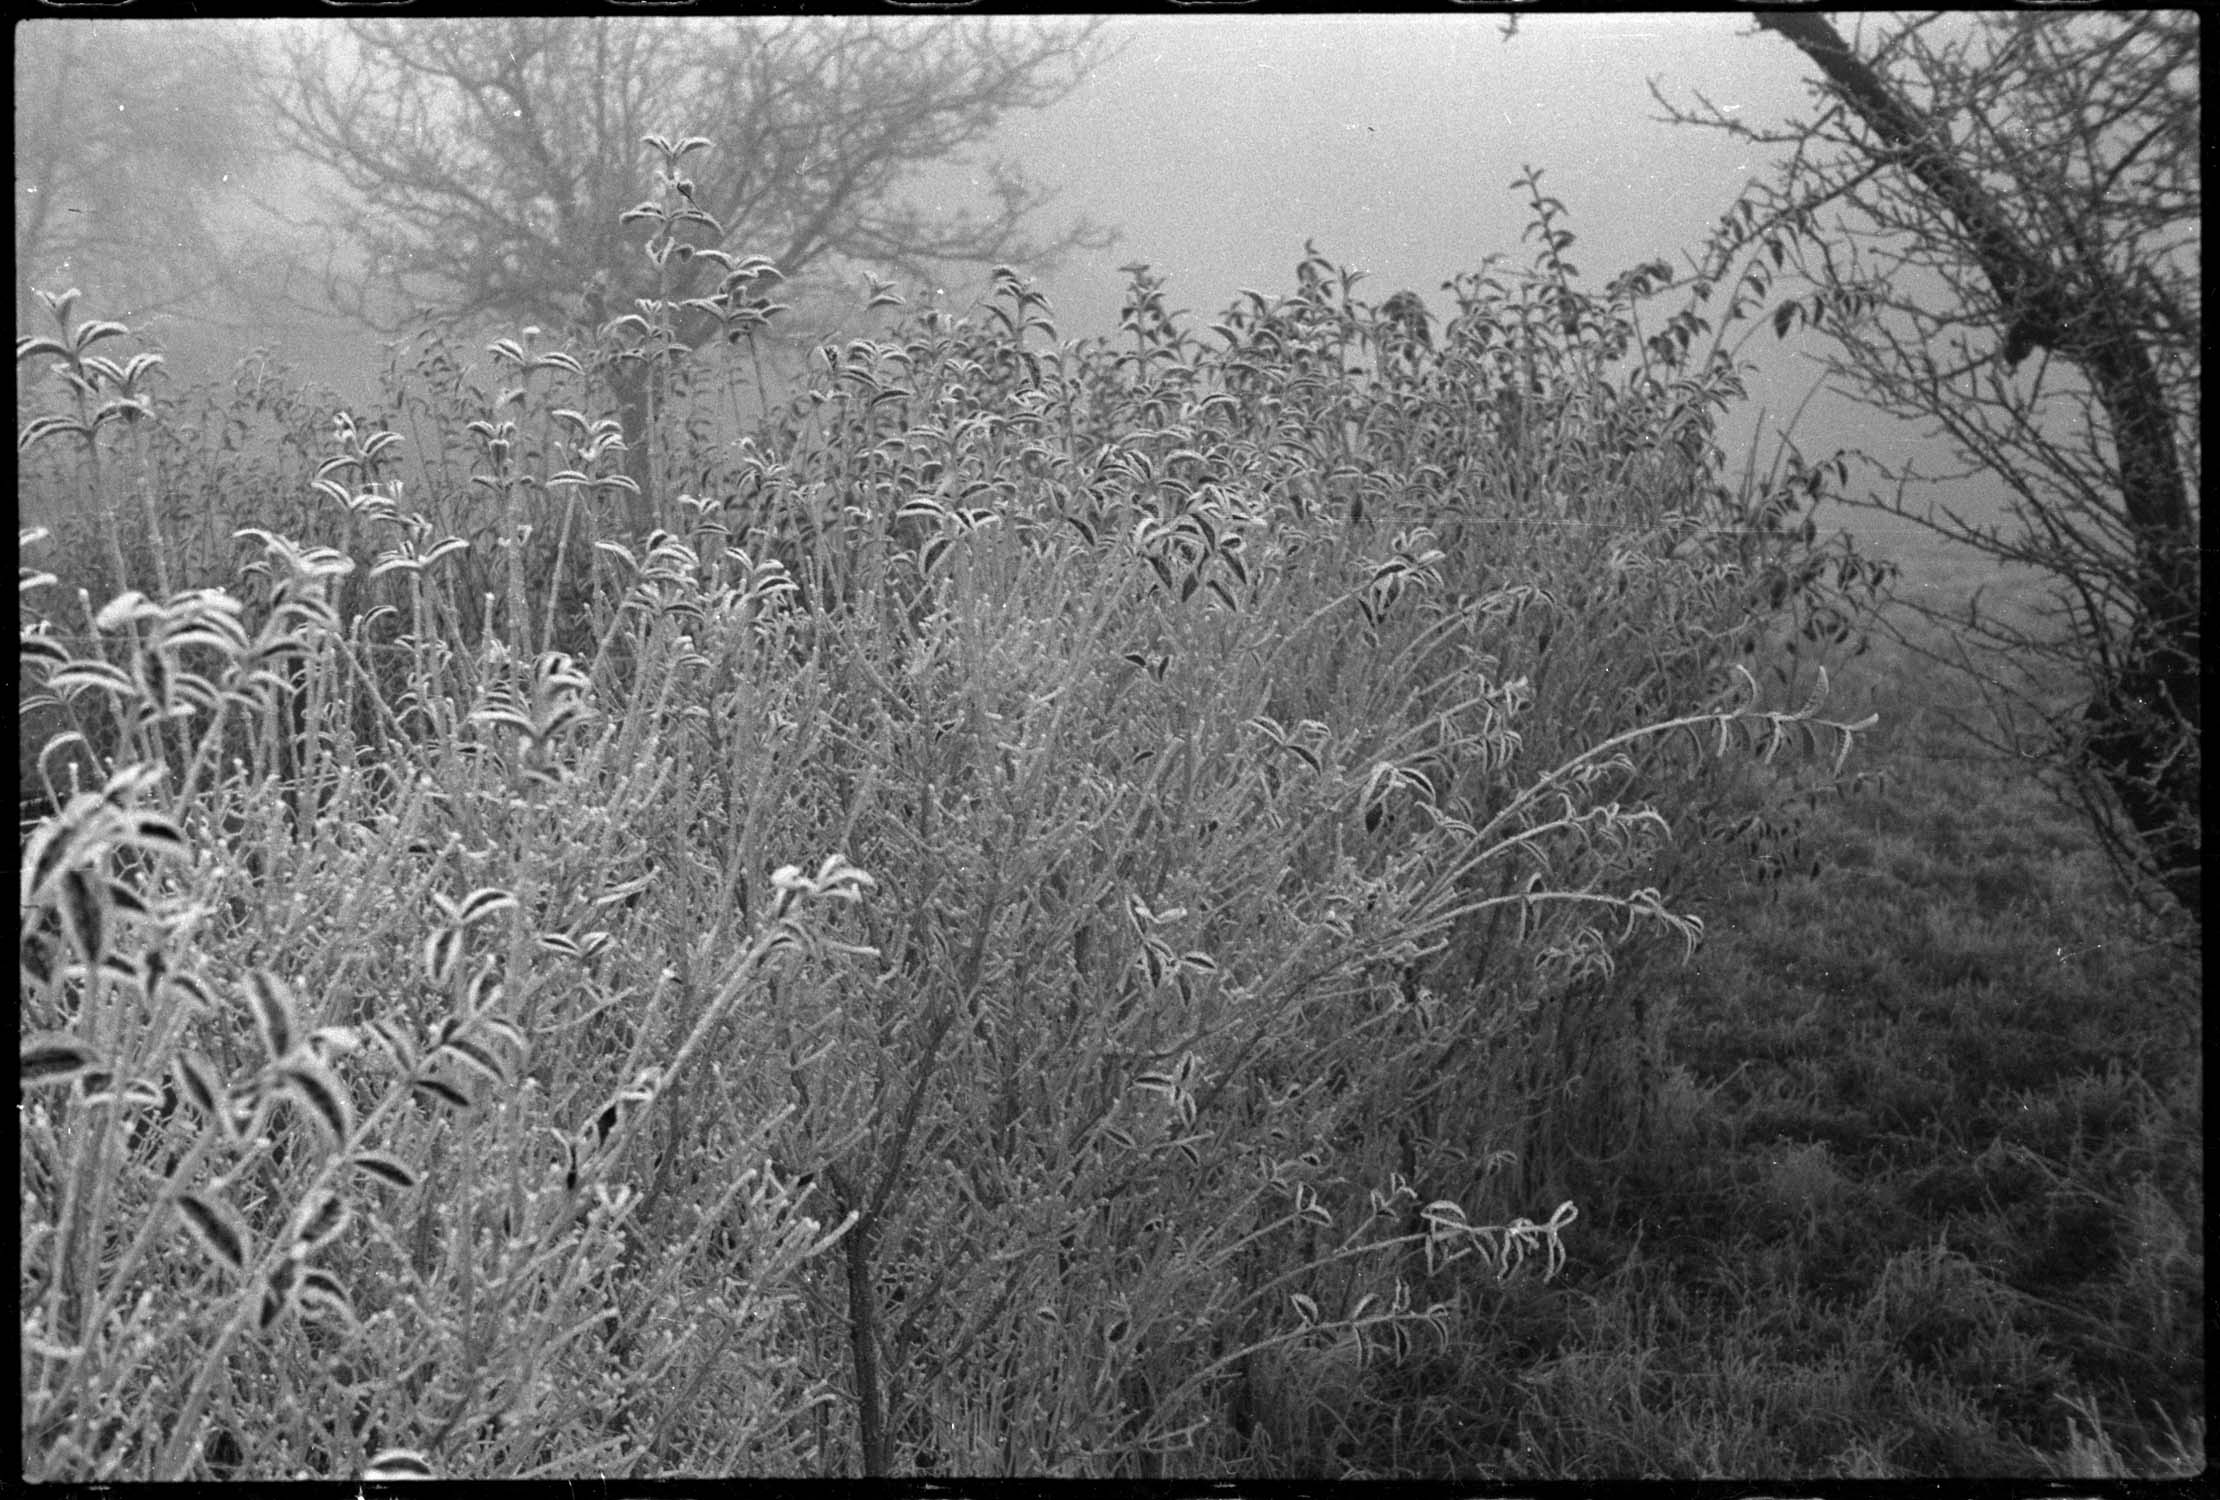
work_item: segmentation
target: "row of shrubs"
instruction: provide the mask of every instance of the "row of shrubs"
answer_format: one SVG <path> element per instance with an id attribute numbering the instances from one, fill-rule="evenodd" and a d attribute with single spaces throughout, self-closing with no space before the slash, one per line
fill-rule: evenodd
<path id="1" fill-rule="evenodd" d="M 1740 389 L 1692 309 L 1643 334 L 1663 266 L 1585 294 L 1568 275 L 1557 205 L 1538 196 L 1539 270 L 1461 277 L 1440 332 L 1361 301 L 1354 278 L 1313 255 L 1286 299 L 1252 298 L 1200 333 L 1138 272 L 1116 338 L 1059 344 L 1044 300 L 1006 271 L 978 310 L 826 349 L 793 399 L 737 437 L 733 385 L 707 360 L 672 369 L 644 491 L 595 405 L 597 359 L 535 333 L 494 342 L 480 371 L 433 331 L 396 356 L 378 420 L 356 420 L 255 365 L 229 391 L 154 401 L 151 370 L 92 352 L 122 329 L 71 320 L 34 348 L 78 398 L 26 430 L 23 631 L 25 766 L 47 808 L 23 849 L 23 1213 L 26 1474 L 51 1479 L 467 1474 L 1316 1472 L 1313 1412 L 1355 1368 L 1468 1335 L 1507 1279 L 1551 1274 L 1579 1237 L 1568 1166 L 1640 1130 L 1658 1025 L 1633 977 L 1701 939 L 1694 899 L 1720 861 L 1766 854 L 1777 830 L 1745 771 L 1787 747 L 1824 779 L 1863 726 L 1829 718 L 1816 653 L 1843 643 L 1881 575 L 1805 521 L 1827 470 L 1726 485 L 1717 423 Z"/>

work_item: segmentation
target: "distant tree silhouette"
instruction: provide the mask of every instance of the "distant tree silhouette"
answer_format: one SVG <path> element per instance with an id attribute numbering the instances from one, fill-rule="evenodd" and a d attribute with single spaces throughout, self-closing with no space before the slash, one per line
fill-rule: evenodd
<path id="1" fill-rule="evenodd" d="M 976 179 L 992 200 L 985 212 L 922 207 L 906 196 L 921 169 L 958 160 L 1010 112 L 1043 108 L 1066 96 L 1102 56 L 1098 21 L 787 17 L 681 18 L 612 16 L 348 20 L 352 56 L 322 35 L 297 41 L 275 101 L 290 143 L 337 173 L 354 195 L 334 224 L 369 260 L 369 276 L 332 275 L 340 304 L 374 326 L 394 327 L 419 306 L 558 326 L 571 318 L 623 317 L 644 297 L 676 301 L 716 294 L 722 268 L 689 256 L 700 247 L 766 257 L 786 279 L 845 264 L 929 279 L 951 264 L 1043 265 L 1071 246 L 1108 244 L 1109 235 L 1084 221 L 1041 241 L 1023 229 L 1052 196 L 1007 162 L 985 163 Z M 642 253 L 654 226 L 619 219 L 648 194 L 651 135 L 708 138 L 713 149 L 689 156 L 672 188 L 723 235 L 695 220 L 684 233 L 687 250 L 653 267 Z M 651 364 L 631 361 L 608 369 L 634 462 L 644 462 L 652 399 Z M 697 347 L 731 324 L 697 313 L 676 328 L 681 347 Z"/>
<path id="2" fill-rule="evenodd" d="M 33 286 L 59 293 L 76 284 L 91 294 L 102 316 L 131 321 L 190 307 L 227 284 L 232 260 L 210 218 L 209 202 L 254 162 L 252 96 L 209 84 L 211 78 L 245 73 L 246 43 L 226 22 L 53 18 L 20 22 L 15 29 L 15 299 L 17 332 L 51 333 L 51 323 L 32 297 Z"/>

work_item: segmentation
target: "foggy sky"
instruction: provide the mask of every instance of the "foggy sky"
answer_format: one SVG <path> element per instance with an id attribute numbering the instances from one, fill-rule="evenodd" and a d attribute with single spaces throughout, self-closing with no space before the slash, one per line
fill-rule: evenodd
<path id="1" fill-rule="evenodd" d="M 1042 278 L 1064 337 L 1111 332 L 1126 281 L 1118 266 L 1140 260 L 1167 277 L 1170 305 L 1215 316 L 1245 287 L 1285 296 L 1308 238 L 1331 260 L 1369 273 L 1359 293 L 1375 303 L 1404 287 L 1420 292 L 1438 317 L 1455 306 L 1442 284 L 1498 253 L 1514 268 L 1529 263 L 1528 202 L 1512 183 L 1533 165 L 1578 239 L 1569 255 L 1590 292 L 1643 260 L 1664 259 L 1679 272 L 1751 179 L 1771 180 L 1775 158 L 1720 131 L 1665 124 L 1649 81 L 1685 110 L 1698 111 L 1700 96 L 1757 126 L 1778 126 L 1815 114 L 1803 54 L 1736 14 L 1530 15 L 1506 41 L 1500 12 L 1427 16 L 1197 16 L 1120 19 L 1111 30 L 1124 49 L 1054 110 L 1008 120 L 993 146 L 1063 190 L 1047 222 L 1080 214 L 1122 228 L 1120 243 Z M 1739 462 L 1763 413 L 1769 434 L 1794 421 L 1794 441 L 1811 458 L 1856 446 L 1893 461 L 1924 445 L 1892 421 L 1823 391 L 1811 356 L 1824 344 L 1798 329 L 1783 344 L 1767 328 L 1740 349 L 1760 370 L 1748 379 L 1752 402 L 1727 425 L 1725 448 Z M 1823 520 L 1880 542 L 1901 524 L 1837 509 Z M 1652 328 L 1679 304 L 1671 296 L 1651 306 Z M 1966 504 L 1985 511 L 1995 495 L 1965 495 Z"/>
<path id="2" fill-rule="evenodd" d="M 1514 268 L 1529 263 L 1529 208 L 1512 181 L 1533 165 L 1578 239 L 1569 256 L 1591 292 L 1634 264 L 1661 258 L 1680 270 L 1746 184 L 1773 175 L 1772 157 L 1721 132 L 1663 123 L 1648 81 L 1689 110 L 1703 97 L 1754 124 L 1773 127 L 1814 112 L 1803 55 L 1736 14 L 1530 15 L 1507 41 L 1499 11 L 1410 17 L 1206 15 L 1116 19 L 1109 30 L 1120 50 L 1057 106 L 1009 117 L 977 155 L 1006 157 L 1061 193 L 1035 229 L 1050 234 L 1080 214 L 1122 231 L 1111 250 L 1079 254 L 1041 279 L 1064 339 L 1111 333 L 1128 278 L 1118 267 L 1141 260 L 1167 279 L 1168 300 L 1206 325 L 1247 287 L 1275 297 L 1292 293 L 1306 238 L 1333 262 L 1369 273 L 1358 295 L 1375 303 L 1404 288 L 1419 291 L 1438 317 L 1454 307 L 1442 284 L 1499 254 Z M 1762 407 L 1776 432 L 1815 385 L 1818 342 L 1778 344 L 1768 329 L 1742 347 L 1743 358 L 1761 361 L 1749 407 L 1729 422 L 1725 447 L 1739 459 Z M 367 392 L 380 362 L 378 336 L 346 325 L 297 327 L 277 340 L 304 377 Z M 1900 459 L 1908 435 L 1860 408 L 1824 396 L 1802 412 L 1794 438 L 1814 458 L 1846 445 Z M 916 197 L 966 196 L 983 171 L 953 166 L 918 180 Z M 273 150 L 265 190 L 292 212 L 307 206 L 300 179 Z M 716 122 L 672 122 L 672 131 L 716 136 Z M 1670 296 L 1646 312 L 1652 328 L 1679 304 Z M 338 36 L 332 21 L 288 21 L 274 29 L 319 28 Z M 1882 524 L 1866 516 L 1853 529 L 1872 536 Z M 974 289 L 949 289 L 959 310 Z"/>
<path id="3" fill-rule="evenodd" d="M 1064 184 L 1059 208 L 1123 226 L 1121 244 L 1048 280 L 1071 332 L 1106 332 L 1113 324 L 1124 261 L 1142 260 L 1172 274 L 1175 297 L 1215 312 L 1243 286 L 1283 293 L 1309 237 L 1332 259 L 1367 269 L 1374 298 L 1408 286 L 1446 307 L 1440 284 L 1497 252 L 1523 262 L 1527 204 L 1510 185 L 1529 164 L 1544 169 L 1544 189 L 1563 200 L 1580 241 L 1572 257 L 1595 288 L 1624 267 L 1696 246 L 1746 181 L 1767 165 L 1721 134 L 1656 124 L 1648 77 L 1691 106 L 1695 91 L 1765 119 L 1784 120 L 1805 103 L 1798 53 L 1733 16 L 1534 16 L 1507 42 L 1495 14 L 1425 17 L 1192 17 L 1119 21 L 1113 31 L 1126 48 L 1053 112 L 1010 120 L 1000 142 L 1044 181 Z"/>

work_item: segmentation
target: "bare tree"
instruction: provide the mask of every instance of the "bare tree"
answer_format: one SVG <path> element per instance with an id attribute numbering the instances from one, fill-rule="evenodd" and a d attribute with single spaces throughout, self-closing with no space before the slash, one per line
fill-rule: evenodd
<path id="1" fill-rule="evenodd" d="M 1941 476 L 1883 464 L 1895 494 L 1863 501 L 2047 579 L 2046 604 L 2031 618 L 1913 605 L 1958 633 L 1956 664 L 1972 670 L 1997 711 L 1995 739 L 2059 774 L 2120 863 L 2154 877 L 2201 924 L 2201 666 L 2200 597 L 2201 219 L 2199 19 L 2188 10 L 2096 13 L 2037 11 L 1940 16 L 1862 26 L 1852 40 L 1815 12 L 1759 14 L 1756 23 L 1798 47 L 1819 69 L 1824 110 L 1813 120 L 1761 131 L 1713 107 L 1672 117 L 1791 150 L 1774 183 L 1751 190 L 1713 243 L 1714 268 L 1756 251 L 1812 289 L 1773 309 L 1779 333 L 1805 321 L 1829 337 L 1829 373 L 1857 399 L 1945 435 L 1968 470 L 1996 474 L 2010 493 L 2007 525 L 1981 524 L 1910 498 Z M 2067 681 L 2079 710 L 2058 713 L 2054 689 Z"/>
<path id="2" fill-rule="evenodd" d="M 75 283 L 95 291 L 104 316 L 131 320 L 192 307 L 226 286 L 229 261 L 210 204 L 251 163 L 251 100 L 208 80 L 241 71 L 246 39 L 221 22 L 49 19 L 22 23 L 15 29 L 15 290 L 17 331 L 43 334 L 53 331 L 32 295 L 33 286 L 59 293 Z"/>
<path id="3" fill-rule="evenodd" d="M 1101 57 L 1100 22 L 795 17 L 690 19 L 574 16 L 347 21 L 351 63 L 321 35 L 295 44 L 275 103 L 293 143 L 339 176 L 354 195 L 336 225 L 368 259 L 367 295 L 338 283 L 344 305 L 367 322 L 392 326 L 417 306 L 545 323 L 625 314 L 639 298 L 673 303 L 715 292 L 720 267 L 681 255 L 654 265 L 642 254 L 654 227 L 619 219 L 641 200 L 651 160 L 644 136 L 708 137 L 715 149 L 690 156 L 671 184 L 725 235 L 725 249 L 766 257 L 786 279 L 848 264 L 928 279 L 952 263 L 1045 265 L 1067 248 L 1108 244 L 1107 233 L 1083 221 L 1042 242 L 1023 229 L 1051 195 L 1003 161 L 980 169 L 990 205 L 980 212 L 918 205 L 907 197 L 921 168 L 958 160 L 1010 112 L 1043 108 L 1065 97 Z M 636 443 L 648 423 L 648 372 L 636 362 L 610 369 L 627 436 Z M 681 344 L 694 348 L 718 332 L 716 319 L 695 315 L 676 330 Z M 717 248 L 695 220 L 693 248 Z"/>

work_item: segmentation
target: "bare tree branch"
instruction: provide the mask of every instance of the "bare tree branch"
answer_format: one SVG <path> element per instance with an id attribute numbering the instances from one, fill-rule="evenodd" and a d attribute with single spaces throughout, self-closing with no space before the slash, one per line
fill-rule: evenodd
<path id="1" fill-rule="evenodd" d="M 422 307 L 560 326 L 609 327 L 640 306 L 657 307 L 678 350 L 700 347 L 727 325 L 700 308 L 726 270 L 694 250 L 767 257 L 788 283 L 852 267 L 934 278 L 949 264 L 1049 266 L 1069 248 L 1106 246 L 1111 235 L 1084 220 L 1043 241 L 1025 231 L 1053 196 L 1006 162 L 982 166 L 990 204 L 975 212 L 906 198 L 925 170 L 958 164 L 1009 112 L 1047 107 L 1070 92 L 1102 56 L 1101 24 L 1002 19 L 509 17 L 485 19 L 365 19 L 346 22 L 351 61 L 304 41 L 291 51 L 288 83 L 272 101 L 290 142 L 338 174 L 352 198 L 334 206 L 334 225 L 369 261 L 356 285 L 328 277 L 336 306 L 391 332 Z M 599 362 L 626 432 L 626 470 L 645 497 L 634 515 L 651 515 L 657 362 L 627 348 Z M 676 254 L 643 254 L 670 225 L 658 208 L 620 224 L 651 189 L 649 135 L 712 142 L 660 187 L 684 200 Z"/>
<path id="2" fill-rule="evenodd" d="M 96 292 L 103 315 L 130 320 L 201 304 L 210 293 L 233 286 L 237 259 L 211 221 L 210 200 L 236 182 L 250 162 L 251 122 L 243 95 L 205 86 L 205 78 L 244 68 L 245 42 L 224 23 L 48 19 L 17 27 L 15 142 L 16 303 L 19 330 L 39 321 L 29 292 L 34 283 L 58 292 L 79 283 Z"/>
<path id="3" fill-rule="evenodd" d="M 1052 196 L 1004 163 L 987 166 L 992 207 L 982 215 L 915 206 L 896 195 L 921 169 L 960 158 L 1010 112 L 1045 107 L 1063 97 L 1101 56 L 1097 23 L 797 18 L 694 20 L 523 16 L 474 20 L 371 19 L 346 23 L 356 56 L 347 71 L 324 48 L 298 44 L 278 109 L 290 141 L 338 174 L 356 201 L 336 208 L 334 220 L 371 261 L 367 284 L 348 297 L 350 312 L 391 329 L 401 310 L 429 303 L 451 312 L 547 321 L 565 316 L 598 275 L 618 302 L 658 294 L 657 277 L 639 253 L 647 232 L 616 224 L 647 182 L 644 134 L 705 135 L 717 145 L 695 168 L 694 202 L 728 230 L 730 250 L 768 255 L 791 280 L 839 259 L 920 275 L 947 263 L 1048 263 L 1071 247 L 1106 243 L 1104 231 L 1083 221 L 1044 241 L 1022 232 Z M 710 275 L 697 269 L 661 292 L 676 299 L 700 294 Z"/>
<path id="4" fill-rule="evenodd" d="M 2054 768 L 2083 806 L 2108 808 L 2107 846 L 2130 849 L 2187 911 L 2201 916 L 2201 629 L 2200 610 L 2201 206 L 2197 18 L 2187 13 L 1928 15 L 1848 40 L 1818 13 L 1758 13 L 1757 24 L 1797 46 L 1820 71 L 1825 111 L 1813 121 L 1761 132 L 1712 110 L 1669 117 L 1794 149 L 1773 185 L 1752 190 L 1713 240 L 1710 274 L 1754 251 L 1814 289 L 1775 308 L 1777 331 L 1807 321 L 1834 342 L 1828 370 L 1855 397 L 1946 436 L 1969 470 L 1999 477 L 2012 493 L 2010 526 L 1973 526 L 1947 508 L 1920 508 L 1907 497 L 1938 476 L 1884 467 L 1896 494 L 1871 503 L 1994 557 L 2045 574 L 2055 606 L 2039 615 L 2039 630 L 1978 612 L 1946 621 L 1981 650 L 1967 658 L 2010 706 L 2004 737 Z M 2080 712 L 2059 712 L 2055 682 L 2062 673 L 2081 686 Z"/>

